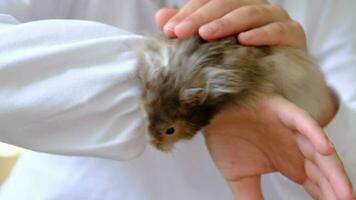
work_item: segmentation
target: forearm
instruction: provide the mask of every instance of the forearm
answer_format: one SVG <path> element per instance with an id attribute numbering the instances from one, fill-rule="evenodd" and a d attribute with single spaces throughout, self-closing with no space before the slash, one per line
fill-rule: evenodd
<path id="1" fill-rule="evenodd" d="M 4 25 L 0 32 L 0 87 L 0 140 L 12 144 L 35 150 L 52 153 L 88 156 L 95 156 L 116 159 L 127 159 L 138 155 L 144 149 L 143 121 L 138 108 L 137 98 L 139 94 L 138 87 L 133 75 L 135 56 L 129 49 L 139 38 L 110 26 L 93 22 L 79 21 L 48 20 L 14 25 Z"/>

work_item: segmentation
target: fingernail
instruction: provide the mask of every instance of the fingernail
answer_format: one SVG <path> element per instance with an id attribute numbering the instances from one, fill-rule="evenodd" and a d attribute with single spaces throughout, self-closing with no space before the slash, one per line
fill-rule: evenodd
<path id="1" fill-rule="evenodd" d="M 171 23 L 166 24 L 163 29 L 165 33 L 170 35 L 174 34 L 175 23 L 169 22 Z"/>
<path id="2" fill-rule="evenodd" d="M 189 37 L 190 36 L 193 34 L 193 24 L 189 21 L 185 22 L 183 22 L 177 25 L 175 29 L 176 33 L 180 35 L 184 35 Z"/>
<path id="3" fill-rule="evenodd" d="M 208 33 L 206 34 L 215 35 L 219 30 L 219 28 L 217 24 L 213 22 L 211 23 L 210 23 L 202 27 L 202 31 Z"/>

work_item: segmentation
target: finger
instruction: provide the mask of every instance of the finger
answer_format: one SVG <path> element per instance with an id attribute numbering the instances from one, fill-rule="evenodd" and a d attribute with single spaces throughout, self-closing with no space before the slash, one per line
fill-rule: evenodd
<path id="1" fill-rule="evenodd" d="M 196 10 L 201 7 L 208 2 L 210 1 L 208 0 L 190 0 L 180 11 L 165 24 L 163 30 L 167 36 L 172 37 L 176 36 L 175 35 L 174 30 L 176 25 L 179 23 L 188 16 L 190 15 Z"/>
<path id="2" fill-rule="evenodd" d="M 324 176 L 322 172 L 320 170 L 313 162 L 309 160 L 305 160 L 304 165 L 306 174 L 308 178 L 307 179 L 311 181 L 313 184 L 318 185 L 321 180 Z"/>
<path id="3" fill-rule="evenodd" d="M 277 6 L 271 5 L 250 5 L 248 6 L 244 6 L 233 11 L 224 16 L 223 17 L 203 26 L 199 30 L 199 34 L 205 39 L 209 40 L 218 38 L 238 33 L 262 26 L 273 22 L 277 22 L 286 21 L 290 20 L 290 18 L 284 9 Z"/>
<path id="4" fill-rule="evenodd" d="M 304 183 L 303 184 L 304 189 L 308 192 L 309 195 L 313 197 L 313 199 L 319 199 L 320 197 L 320 190 L 318 186 L 309 179 L 306 179 Z"/>
<path id="5" fill-rule="evenodd" d="M 335 200 L 340 199 L 336 197 L 334 192 L 329 183 L 325 178 L 322 178 L 319 184 L 320 189 L 321 193 L 321 199 L 326 200 Z M 350 200 L 352 200 L 351 198 Z"/>
<path id="6" fill-rule="evenodd" d="M 238 197 L 239 200 L 263 200 L 263 197 L 261 189 L 260 180 L 260 176 L 250 176 L 252 177 L 248 177 L 237 180 L 232 180 L 228 181 L 230 187 L 235 197 Z"/>
<path id="7" fill-rule="evenodd" d="M 336 153 L 332 155 L 328 156 L 326 156 L 316 153 L 315 156 L 315 160 L 314 162 L 318 165 L 321 170 L 321 172 L 325 175 L 326 179 L 335 193 L 337 198 L 340 199 L 353 199 L 353 190 L 352 185 L 350 181 L 347 176 L 347 174 L 340 159 L 338 157 Z"/>
<path id="8" fill-rule="evenodd" d="M 316 121 L 306 112 L 298 107 L 294 104 L 286 100 L 281 97 L 277 97 L 270 101 L 266 101 L 271 110 L 275 111 L 279 119 L 284 125 L 290 129 L 295 130 L 306 137 L 311 143 L 319 153 L 327 155 L 332 154 L 334 151 L 333 145 L 331 144 L 326 135 Z"/>
<path id="9" fill-rule="evenodd" d="M 311 184 L 318 185 L 319 190 L 320 192 L 319 197 L 324 200 L 335 200 L 336 198 L 335 194 L 333 190 L 330 186 L 327 180 L 323 174 L 317 166 L 312 162 L 308 160 L 306 160 L 305 163 L 305 167 L 306 173 L 311 183 Z"/>
<path id="10" fill-rule="evenodd" d="M 296 140 L 297 142 L 297 144 L 302 154 L 303 154 L 306 159 L 310 160 L 314 160 L 314 156 L 316 152 L 317 153 L 315 149 L 308 139 L 304 136 L 300 134 L 297 134 Z"/>
<path id="11" fill-rule="evenodd" d="M 289 46 L 297 48 L 306 49 L 306 38 L 305 33 L 303 29 L 299 23 L 293 21 L 291 22 L 281 22 L 271 23 L 261 27 L 244 32 L 239 34 L 238 39 L 241 44 L 254 46 L 269 45 Z"/>
<path id="12" fill-rule="evenodd" d="M 218 1 L 211 1 L 203 6 L 187 17 L 180 23 L 175 27 L 174 31 L 178 38 L 185 39 L 190 37 L 197 33 L 199 28 L 200 27 L 205 24 L 211 21 L 221 17 L 233 10 L 241 6 L 242 2 L 241 1 L 231 0 L 220 0 Z"/>
<path id="13" fill-rule="evenodd" d="M 348 178 L 341 162 L 336 153 L 330 156 L 324 156 L 318 153 L 314 148 L 310 142 L 304 137 L 300 136 L 301 137 L 297 137 L 297 143 L 303 155 L 309 160 L 305 162 L 305 167 L 307 175 L 314 183 L 320 182 L 321 178 L 328 180 L 332 187 L 335 192 L 336 196 L 342 199 L 348 199 L 352 198 L 352 187 L 351 183 Z"/>
<path id="14" fill-rule="evenodd" d="M 156 26 L 163 30 L 163 26 L 175 15 L 176 15 L 178 11 L 176 9 L 170 8 L 161 8 L 155 15 L 155 20 Z"/>

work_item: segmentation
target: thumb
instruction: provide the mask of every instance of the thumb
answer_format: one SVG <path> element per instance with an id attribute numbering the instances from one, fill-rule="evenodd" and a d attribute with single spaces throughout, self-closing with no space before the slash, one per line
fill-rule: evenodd
<path id="1" fill-rule="evenodd" d="M 160 28 L 162 30 L 165 24 L 178 12 L 177 9 L 169 8 L 163 8 L 156 12 L 155 17 L 155 22 L 158 28 Z"/>
<path id="2" fill-rule="evenodd" d="M 236 180 L 228 180 L 229 185 L 232 191 L 235 198 L 235 199 L 242 200 L 263 200 L 263 195 L 262 195 L 260 179 L 260 175 L 256 176 L 251 176 Z"/>

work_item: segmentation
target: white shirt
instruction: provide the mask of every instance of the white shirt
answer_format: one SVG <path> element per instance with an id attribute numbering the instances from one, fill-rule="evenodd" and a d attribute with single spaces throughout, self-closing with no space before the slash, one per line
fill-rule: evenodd
<path id="1" fill-rule="evenodd" d="M 56 0 L 0 0 L 0 13 L 9 14 L 0 16 L 0 140 L 34 150 L 76 156 L 91 156 L 96 158 L 59 156 L 29 152 L 21 158 L 13 174 L 0 192 L 0 199 L 9 200 L 24 200 L 30 198 L 36 200 L 62 199 L 109 200 L 115 199 L 134 200 L 160 200 L 233 199 L 226 184 L 214 166 L 206 150 L 202 137 L 198 136 L 194 141 L 179 145 L 176 151 L 170 155 L 165 155 L 148 146 L 142 155 L 139 154 L 145 149 L 144 128 L 144 121 L 138 109 L 138 89 L 133 77 L 135 56 L 128 50 L 138 42 L 140 37 L 121 30 L 123 29 L 138 33 L 156 32 L 153 22 L 153 15 L 159 7 L 164 5 L 164 1 L 154 0 L 108 0 L 104 1 L 96 0 Z M 356 88 L 353 84 L 353 80 L 356 75 L 356 39 L 354 35 L 356 25 L 352 17 L 356 8 L 356 1 L 348 1 L 302 0 L 298 1 L 272 1 L 285 7 L 292 17 L 302 23 L 307 33 L 310 51 L 320 65 L 329 83 L 338 92 L 341 102 L 337 115 L 325 130 L 335 145 L 354 184 L 356 184 L 356 158 L 353 154 L 356 150 L 356 126 L 353 122 L 356 118 Z M 308 199 L 304 190 L 277 174 L 265 176 L 263 180 L 266 199 Z M 137 159 L 125 162 L 99 159 L 106 158 L 122 160 L 139 156 Z M 183 5 L 184 1 L 173 1 L 167 1 L 168 5 Z M 67 19 L 80 19 L 89 21 L 77 21 Z M 66 19 L 68 20 L 44 20 L 46 19 Z"/>

